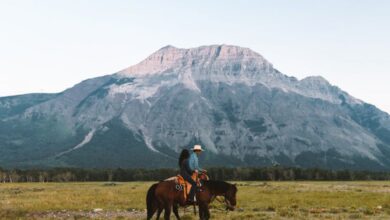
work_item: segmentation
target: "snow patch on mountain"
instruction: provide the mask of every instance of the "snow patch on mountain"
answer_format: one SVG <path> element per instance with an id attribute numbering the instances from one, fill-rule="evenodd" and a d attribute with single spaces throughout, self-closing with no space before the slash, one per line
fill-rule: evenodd
<path id="1" fill-rule="evenodd" d="M 146 146 L 152 151 L 158 153 L 162 153 L 156 149 L 152 144 L 152 140 L 149 136 L 145 135 L 145 130 L 146 129 L 142 129 L 144 132 L 143 131 L 143 136 Z"/>
<path id="2" fill-rule="evenodd" d="M 68 150 L 62 152 L 56 155 L 56 157 L 60 157 L 65 154 L 69 153 L 82 147 L 86 144 L 90 142 L 92 139 L 96 130 L 97 129 L 95 129 L 91 130 L 84 138 L 83 141 L 78 144 L 72 148 Z"/>

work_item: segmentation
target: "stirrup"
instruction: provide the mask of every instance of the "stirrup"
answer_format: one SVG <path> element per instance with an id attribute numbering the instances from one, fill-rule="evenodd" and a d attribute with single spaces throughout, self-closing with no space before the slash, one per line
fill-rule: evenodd
<path id="1" fill-rule="evenodd" d="M 195 197 L 191 200 L 190 198 L 187 199 L 187 203 L 192 204 L 196 204 L 197 200 L 196 201 L 196 196 L 193 196 Z"/>

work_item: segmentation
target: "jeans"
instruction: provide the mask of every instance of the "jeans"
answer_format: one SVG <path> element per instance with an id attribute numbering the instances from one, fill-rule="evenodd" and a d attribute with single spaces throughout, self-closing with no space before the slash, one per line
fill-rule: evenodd
<path id="1" fill-rule="evenodd" d="M 194 201 L 194 198 L 197 187 L 197 184 L 196 183 L 187 172 L 181 172 L 181 176 L 188 182 L 192 185 L 191 190 L 190 188 L 189 199 L 190 201 Z"/>

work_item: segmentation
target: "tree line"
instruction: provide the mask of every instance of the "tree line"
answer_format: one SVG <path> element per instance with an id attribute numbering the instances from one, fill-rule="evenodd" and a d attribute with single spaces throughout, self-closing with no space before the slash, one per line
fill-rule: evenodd
<path id="1" fill-rule="evenodd" d="M 71 168 L 34 169 L 0 169 L 0 182 L 53 182 L 94 181 L 157 181 L 165 179 L 178 174 L 178 170 L 173 168 L 161 169 L 124 169 L 120 168 L 114 169 L 93 169 Z M 390 180 L 390 172 L 357 171 L 351 170 L 329 170 L 314 168 L 293 168 L 287 167 L 275 166 L 273 167 L 249 168 L 233 168 L 217 167 L 208 169 L 208 174 L 211 179 L 231 181 L 281 181 L 304 180 L 315 180 L 319 181 L 336 180 L 348 181 L 359 180 Z"/>

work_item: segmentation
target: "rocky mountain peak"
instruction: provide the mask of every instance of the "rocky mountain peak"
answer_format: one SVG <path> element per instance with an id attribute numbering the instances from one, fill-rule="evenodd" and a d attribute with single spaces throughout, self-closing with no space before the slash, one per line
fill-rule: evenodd
<path id="1" fill-rule="evenodd" d="M 188 49 L 190 55 L 194 58 L 198 58 L 223 59 L 247 59 L 251 58 L 258 59 L 264 62 L 264 58 L 259 54 L 255 52 L 248 48 L 241 47 L 232 45 L 228 45 L 222 44 L 224 45 L 217 45 L 203 46 L 195 48 Z"/>
<path id="2" fill-rule="evenodd" d="M 247 48 L 229 45 L 216 45 L 204 46 L 187 49 L 177 48 L 168 44 L 154 53 L 144 60 L 137 64 L 119 72 L 120 75 L 131 76 L 138 76 L 147 75 L 165 72 L 170 69 L 185 68 L 196 68 L 205 65 L 209 67 L 214 65 L 221 66 L 235 64 L 243 65 L 243 67 L 257 65 L 261 66 L 272 67 L 272 65 L 259 54 Z"/>
<path id="3" fill-rule="evenodd" d="M 308 97 L 321 99 L 335 103 L 339 103 L 339 90 L 335 88 L 326 80 L 322 77 L 318 76 L 308 77 L 298 81 L 284 75 L 272 67 L 274 66 L 259 54 L 248 48 L 231 45 L 216 45 L 202 46 L 194 48 L 184 49 L 168 45 L 160 49 L 141 62 L 137 64 L 119 72 L 120 77 L 133 77 L 137 78 L 135 83 L 130 84 L 116 85 L 112 87 L 111 94 L 134 92 L 134 89 L 139 90 L 139 96 L 143 100 L 152 95 L 156 94 L 157 90 L 163 86 L 180 84 L 192 90 L 199 92 L 198 84 L 202 81 L 217 83 L 225 83 L 229 85 L 238 84 L 244 84 L 248 86 L 253 86 L 260 84 L 270 88 L 275 88 L 280 89 L 285 92 L 293 92 Z"/>

